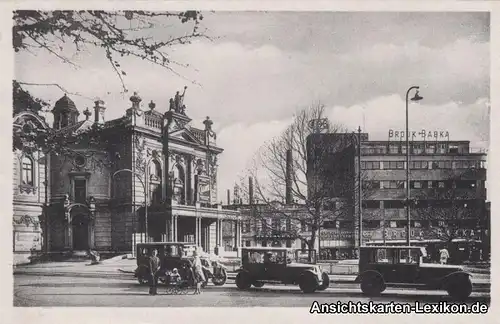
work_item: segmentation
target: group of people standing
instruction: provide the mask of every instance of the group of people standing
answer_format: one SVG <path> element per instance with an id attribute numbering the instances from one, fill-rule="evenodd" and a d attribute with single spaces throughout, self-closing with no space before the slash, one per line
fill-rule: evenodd
<path id="1" fill-rule="evenodd" d="M 153 249 L 151 254 L 148 260 L 148 268 L 149 276 L 148 280 L 149 284 L 149 295 L 156 295 L 157 291 L 158 279 L 162 273 L 161 272 L 161 261 L 158 255 L 158 249 Z M 191 266 L 193 273 L 193 280 L 195 284 L 195 289 L 194 294 L 201 294 L 201 289 L 202 283 L 206 281 L 204 271 L 204 267 L 200 258 L 199 253 L 196 249 L 193 253 L 193 260 Z M 170 275 L 171 282 L 176 282 L 181 279 L 177 269 L 175 267 Z"/>

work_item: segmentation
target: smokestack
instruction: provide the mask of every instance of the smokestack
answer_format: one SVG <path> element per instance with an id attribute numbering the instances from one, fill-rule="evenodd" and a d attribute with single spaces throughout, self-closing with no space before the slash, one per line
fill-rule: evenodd
<path id="1" fill-rule="evenodd" d="M 288 149 L 286 152 L 286 173 L 285 186 L 286 184 L 285 193 L 285 203 L 287 204 L 291 204 L 293 203 L 292 198 L 292 181 L 293 165 L 293 161 L 292 150 Z"/>
<path id="2" fill-rule="evenodd" d="M 252 177 L 249 177 L 249 204 L 253 204 L 254 200 L 253 189 L 253 181 Z"/>
<path id="3" fill-rule="evenodd" d="M 227 189 L 227 205 L 231 205 L 230 194 L 230 189 Z"/>
<path id="4" fill-rule="evenodd" d="M 239 189 L 237 185 L 235 185 L 234 188 L 233 196 L 233 200 L 235 205 L 239 204 L 240 199 L 239 198 Z"/>

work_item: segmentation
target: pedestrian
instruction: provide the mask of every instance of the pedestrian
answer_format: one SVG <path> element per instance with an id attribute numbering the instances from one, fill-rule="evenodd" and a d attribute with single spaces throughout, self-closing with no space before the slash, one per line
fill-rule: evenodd
<path id="1" fill-rule="evenodd" d="M 447 264 L 447 261 L 449 258 L 450 257 L 447 249 L 445 248 L 444 248 L 439 251 L 440 255 L 440 263 L 443 264 Z"/>
<path id="2" fill-rule="evenodd" d="M 153 249 L 152 254 L 149 259 L 149 280 L 148 280 L 150 285 L 149 290 L 149 294 L 152 295 L 156 295 L 157 293 L 157 288 L 158 274 L 160 267 L 160 260 L 157 255 L 158 255 L 158 251 L 157 249 Z"/>
<path id="3" fill-rule="evenodd" d="M 201 294 L 201 286 L 204 281 L 205 283 L 205 278 L 203 270 L 203 266 L 201 260 L 199 256 L 198 250 L 194 250 L 193 253 L 194 258 L 192 268 L 193 266 L 194 281 L 196 285 L 196 288 L 194 294 Z"/>

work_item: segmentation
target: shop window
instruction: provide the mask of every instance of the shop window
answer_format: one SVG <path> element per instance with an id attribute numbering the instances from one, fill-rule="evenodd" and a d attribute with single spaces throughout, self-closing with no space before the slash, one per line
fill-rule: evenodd
<path id="1" fill-rule="evenodd" d="M 393 228 L 397 228 L 397 222 L 395 221 L 390 221 L 389 224 L 390 227 Z"/>

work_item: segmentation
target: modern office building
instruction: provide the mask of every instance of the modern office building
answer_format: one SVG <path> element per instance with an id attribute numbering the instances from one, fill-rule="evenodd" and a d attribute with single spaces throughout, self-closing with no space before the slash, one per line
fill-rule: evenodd
<path id="1" fill-rule="evenodd" d="M 47 154 L 27 149 L 15 150 L 13 187 L 14 193 L 14 254 L 18 263 L 27 261 L 33 254 L 48 253 L 70 253 L 92 249 L 105 253 L 130 253 L 137 241 L 174 241 L 193 242 L 203 247 L 205 251 L 213 252 L 216 246 L 222 246 L 222 222 L 234 222 L 235 237 L 241 238 L 238 211 L 223 210 L 217 199 L 217 158 L 224 150 L 216 145 L 216 135 L 212 128 L 213 123 L 207 116 L 202 130 L 191 126 L 183 103 L 184 95 L 177 94 L 165 114 L 157 110 L 152 101 L 144 111 L 141 106 L 141 98 L 136 94 L 130 97 L 131 107 L 125 110 L 123 117 L 109 121 L 105 120 L 105 103 L 99 100 L 95 102 L 93 120 L 88 109 L 84 111 L 85 119 L 79 120 L 80 113 L 72 100 L 65 94 L 53 107 L 54 123 L 51 131 L 60 136 L 85 138 L 92 131 L 99 133 L 93 141 L 77 143 L 68 154 Z M 14 116 L 14 137 L 31 129 L 50 129 L 44 119 L 28 109 Z M 237 239 L 234 246 L 239 247 L 241 239 Z"/>
<path id="2" fill-rule="evenodd" d="M 443 243 L 454 243 L 453 256 L 458 259 L 474 253 L 482 243 L 481 239 L 487 231 L 484 220 L 486 216 L 486 151 L 471 149 L 469 141 L 449 141 L 447 132 L 421 132 L 422 140 L 415 140 L 415 133 L 411 134 L 410 147 L 410 164 L 406 165 L 406 142 L 403 132 L 389 131 L 389 141 L 369 141 L 368 134 L 360 134 L 361 143 L 360 158 L 361 170 L 358 170 L 357 134 L 312 134 L 308 140 L 309 158 L 322 159 L 320 165 L 311 160 L 310 179 L 321 179 L 332 184 L 332 197 L 343 199 L 351 207 L 351 213 L 335 222 L 335 229 L 322 231 L 320 246 L 332 257 L 338 256 L 338 251 L 354 251 L 358 244 L 358 211 L 357 202 L 359 198 L 356 181 L 359 171 L 362 181 L 362 240 L 364 244 L 406 244 L 406 235 L 407 223 L 405 206 L 406 196 L 406 168 L 410 168 L 410 202 L 411 217 L 410 228 L 411 244 L 418 244 L 436 247 Z M 324 162 L 330 165 L 325 174 Z M 339 141 L 350 145 L 338 145 Z"/>

